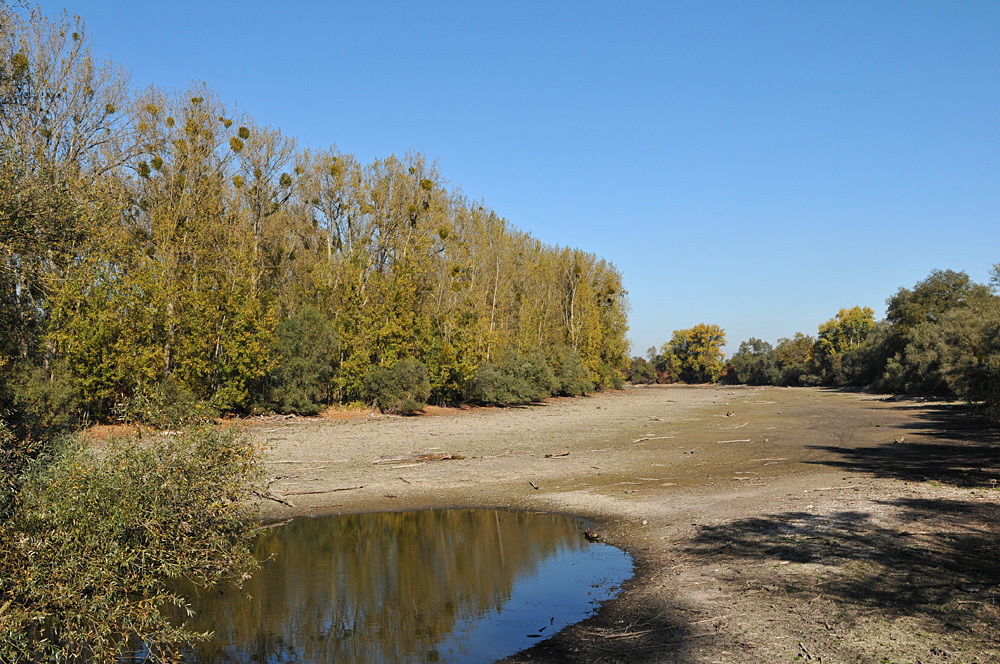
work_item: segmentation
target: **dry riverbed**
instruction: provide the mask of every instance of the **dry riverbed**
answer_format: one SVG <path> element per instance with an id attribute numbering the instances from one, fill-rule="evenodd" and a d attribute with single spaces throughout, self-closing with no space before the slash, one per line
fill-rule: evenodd
<path id="1" fill-rule="evenodd" d="M 1000 499 L 1000 432 L 962 406 L 808 388 L 637 387 L 578 399 L 557 399 L 526 408 L 442 410 L 416 417 L 375 416 L 367 412 L 340 419 L 278 420 L 253 424 L 252 431 L 269 442 L 270 496 L 261 502 L 265 517 L 276 519 L 335 513 L 449 507 L 492 507 L 559 512 L 587 517 L 595 535 L 634 554 L 638 574 L 595 616 L 508 660 L 521 662 L 1000 662 L 1000 578 L 997 504 Z"/>

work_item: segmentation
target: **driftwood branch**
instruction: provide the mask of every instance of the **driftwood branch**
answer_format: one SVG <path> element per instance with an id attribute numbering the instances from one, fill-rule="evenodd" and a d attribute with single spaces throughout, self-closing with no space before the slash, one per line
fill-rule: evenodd
<path id="1" fill-rule="evenodd" d="M 652 440 L 657 440 L 672 439 L 676 437 L 671 435 L 669 436 L 651 436 L 639 438 L 632 441 L 633 444 L 647 441 Z"/>
<path id="2" fill-rule="evenodd" d="M 410 462 L 428 462 L 450 460 L 461 460 L 466 458 L 462 454 L 441 453 L 420 453 L 418 454 L 411 454 L 392 456 L 377 457 L 373 462 L 375 464 L 384 464 Z"/>
<path id="3" fill-rule="evenodd" d="M 263 499 L 271 500 L 291 507 L 298 507 L 293 503 L 285 499 L 283 495 L 272 491 L 254 491 L 254 494 Z"/>
<path id="4" fill-rule="evenodd" d="M 258 527 L 258 530 L 264 530 L 276 528 L 290 523 L 294 519 L 287 519 L 279 521 L 265 524 Z"/>
<path id="5" fill-rule="evenodd" d="M 304 495 L 323 494 L 344 491 L 355 490 L 364 488 L 363 484 L 356 486 L 337 488 L 326 490 L 298 491 L 289 491 L 284 495 Z"/>

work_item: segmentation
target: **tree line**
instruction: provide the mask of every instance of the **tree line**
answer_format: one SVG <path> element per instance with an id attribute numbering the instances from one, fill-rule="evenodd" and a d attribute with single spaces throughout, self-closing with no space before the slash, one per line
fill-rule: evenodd
<path id="1" fill-rule="evenodd" d="M 58 425 L 69 419 L 163 419 L 177 402 L 209 411 L 314 413 L 332 403 L 363 400 L 387 409 L 411 409 L 425 403 L 518 402 L 619 384 L 627 362 L 627 298 L 618 269 L 592 253 L 542 243 L 450 185 L 423 155 L 414 153 L 364 163 L 337 149 L 298 149 L 293 139 L 226 105 L 203 84 L 175 94 L 152 88 L 133 94 L 122 69 L 92 60 L 81 21 L 4 11 L 0 96 L 0 410 L 6 420 Z"/>
<path id="2" fill-rule="evenodd" d="M 337 149 L 299 149 L 293 139 L 226 105 L 204 84 L 177 93 L 151 88 L 134 93 L 121 67 L 92 58 L 82 19 L 52 17 L 0 0 L 0 661 L 118 661 L 120 652 L 135 646 L 167 660 L 202 635 L 165 617 L 187 605 L 173 580 L 185 578 L 205 587 L 245 580 L 256 565 L 250 547 L 257 530 L 252 499 L 262 480 L 262 450 L 247 435 L 210 426 L 215 414 L 269 411 L 311 414 L 335 403 L 360 401 L 405 413 L 431 403 L 521 403 L 556 394 L 577 394 L 620 383 L 627 363 L 627 299 L 618 268 L 591 253 L 542 243 L 454 188 L 421 153 L 363 162 Z M 87 421 L 135 421 L 176 430 L 117 441 L 96 453 L 85 437 L 61 434 Z"/>
<path id="3" fill-rule="evenodd" d="M 731 384 L 804 386 L 817 385 L 863 388 L 883 392 L 939 395 L 983 403 L 992 416 L 1000 416 L 1000 262 L 992 268 L 989 284 L 974 283 L 964 271 L 936 270 L 910 288 L 903 287 L 887 300 L 886 318 L 876 322 L 873 309 L 858 306 L 838 312 L 836 316 L 820 325 L 815 336 L 796 333 L 793 337 L 779 339 L 776 346 L 755 337 L 743 342 L 727 362 L 723 356 L 724 332 L 716 326 L 704 325 L 675 332 L 671 341 L 658 350 L 652 347 L 645 358 L 633 357 L 628 378 L 635 383 L 668 382 L 723 382 Z"/>

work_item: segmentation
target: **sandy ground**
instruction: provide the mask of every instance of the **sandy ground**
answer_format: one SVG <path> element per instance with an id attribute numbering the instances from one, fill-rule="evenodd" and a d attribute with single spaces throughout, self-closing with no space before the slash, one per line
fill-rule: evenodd
<path id="1" fill-rule="evenodd" d="M 414 418 L 361 413 L 339 419 L 275 421 L 254 424 L 253 434 L 270 443 L 268 467 L 272 498 L 261 503 L 265 517 L 275 519 L 334 513 L 448 507 L 494 507 L 570 513 L 588 518 L 596 535 L 634 554 L 638 571 L 619 597 L 605 605 L 597 615 L 512 658 L 510 662 L 1000 662 L 1000 577 L 997 503 L 1000 499 L 1000 431 L 959 405 L 812 389 L 654 386 L 511 409 L 436 410 Z M 460 455 L 460 459 L 424 462 L 406 458 L 379 464 L 375 460 L 424 453 Z"/>

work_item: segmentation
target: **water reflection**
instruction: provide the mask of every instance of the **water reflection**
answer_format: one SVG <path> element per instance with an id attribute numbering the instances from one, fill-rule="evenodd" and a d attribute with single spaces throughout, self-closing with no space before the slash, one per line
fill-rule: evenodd
<path id="1" fill-rule="evenodd" d="M 621 581 L 631 575 L 632 561 L 618 549 L 584 541 L 579 520 L 558 515 L 478 510 L 437 510 L 416 512 L 351 515 L 299 520 L 263 533 L 255 544 L 257 557 L 267 560 L 241 593 L 212 591 L 197 599 L 195 628 L 214 630 L 216 639 L 198 648 L 191 661 L 219 663 L 242 662 L 384 663 L 399 662 L 490 662 L 524 648 L 591 613 L 598 602 L 613 595 Z"/>

